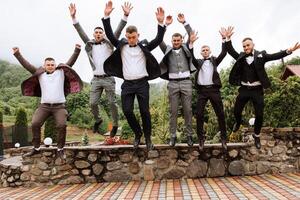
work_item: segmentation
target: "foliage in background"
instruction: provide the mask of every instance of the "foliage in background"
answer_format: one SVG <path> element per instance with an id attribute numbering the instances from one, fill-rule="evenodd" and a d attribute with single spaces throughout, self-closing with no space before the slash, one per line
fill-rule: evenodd
<path id="1" fill-rule="evenodd" d="M 57 133 L 58 135 L 57 131 L 55 121 L 53 117 L 54 116 L 49 116 L 45 123 L 44 132 L 44 138 L 49 137 L 51 138 L 53 143 L 57 143 Z"/>

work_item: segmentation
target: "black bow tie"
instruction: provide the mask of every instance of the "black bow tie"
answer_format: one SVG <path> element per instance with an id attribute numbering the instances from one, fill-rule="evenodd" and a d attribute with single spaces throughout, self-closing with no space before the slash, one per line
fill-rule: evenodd
<path id="1" fill-rule="evenodd" d="M 102 42 L 94 42 L 94 45 L 100 45 L 104 42 L 100 41 Z"/>
<path id="2" fill-rule="evenodd" d="M 210 62 L 211 58 L 205 58 L 204 61 L 209 60 Z"/>
<path id="3" fill-rule="evenodd" d="M 253 56 L 253 53 L 249 53 L 251 54 L 246 54 L 246 57 Z"/>
<path id="4" fill-rule="evenodd" d="M 136 44 L 134 45 L 129 45 L 129 47 L 136 47 L 138 45 Z"/>

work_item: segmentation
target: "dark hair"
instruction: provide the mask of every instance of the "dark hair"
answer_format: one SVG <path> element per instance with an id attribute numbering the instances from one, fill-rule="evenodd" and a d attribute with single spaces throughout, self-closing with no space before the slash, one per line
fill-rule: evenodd
<path id="1" fill-rule="evenodd" d="M 243 39 L 242 42 L 245 42 L 247 40 L 254 41 L 251 39 L 253 38 L 247 37 Z"/>
<path id="2" fill-rule="evenodd" d="M 102 27 L 96 27 L 95 26 L 94 31 L 97 29 L 101 29 L 100 30 L 104 31 Z"/>
<path id="3" fill-rule="evenodd" d="M 183 38 L 183 36 L 179 33 L 175 33 L 171 36 L 174 37 L 178 37 Z"/>
<path id="4" fill-rule="evenodd" d="M 132 25 L 128 26 L 126 29 L 126 33 L 129 33 L 130 34 L 134 32 L 138 32 L 137 27 Z"/>
<path id="5" fill-rule="evenodd" d="M 47 57 L 47 59 L 46 57 L 44 61 L 55 61 L 55 59 L 51 57 Z"/>

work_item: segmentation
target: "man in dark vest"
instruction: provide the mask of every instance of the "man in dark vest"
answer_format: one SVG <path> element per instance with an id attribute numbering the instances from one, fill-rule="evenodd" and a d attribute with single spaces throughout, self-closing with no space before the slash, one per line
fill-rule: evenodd
<path id="1" fill-rule="evenodd" d="M 118 127 L 118 108 L 116 103 L 115 86 L 115 81 L 114 77 L 109 76 L 104 72 L 103 65 L 105 60 L 112 54 L 113 50 L 113 46 L 105 36 L 104 31 L 101 27 L 95 27 L 94 30 L 93 39 L 89 39 L 85 32 L 76 18 L 76 9 L 75 4 L 70 4 L 69 8 L 71 17 L 72 17 L 74 27 L 85 44 L 85 49 L 87 53 L 91 67 L 93 71 L 93 78 L 91 81 L 90 102 L 91 110 L 95 120 L 93 131 L 95 133 L 99 133 L 99 126 L 103 121 L 99 115 L 99 100 L 104 90 L 106 94 L 110 107 L 112 120 L 113 120 L 113 126 L 109 136 L 113 137 L 116 135 Z M 119 24 L 114 34 L 118 39 L 120 36 L 122 31 L 127 23 L 127 19 L 129 15 L 132 8 L 130 3 L 126 2 L 122 7 L 123 9 L 124 15 Z"/>
<path id="2" fill-rule="evenodd" d="M 66 136 L 66 122 L 68 113 L 65 108 L 66 96 L 71 93 L 76 93 L 81 91 L 83 85 L 81 80 L 77 73 L 71 68 L 74 64 L 78 57 L 80 52 L 80 45 L 76 45 L 74 52 L 70 59 L 64 64 L 60 64 L 57 66 L 54 59 L 49 57 L 45 59 L 44 64 L 42 67 L 37 68 L 28 62 L 20 53 L 19 48 L 15 47 L 13 49 L 14 55 L 23 67 L 33 74 L 29 79 L 25 80 L 21 86 L 23 96 L 32 96 L 41 97 L 41 103 L 33 115 L 32 120 L 32 130 L 33 134 L 32 143 L 34 147 L 31 151 L 23 156 L 31 156 L 40 152 L 41 134 L 41 128 L 48 117 L 52 115 L 54 119 L 58 135 L 57 142 L 57 149 L 59 158 L 64 158 L 63 148 L 65 144 Z"/>
<path id="3" fill-rule="evenodd" d="M 124 79 L 124 81 L 121 87 L 122 90 L 121 95 L 122 106 L 123 112 L 126 117 L 129 124 L 135 135 L 134 147 L 137 148 L 140 143 L 140 139 L 142 135 L 142 129 L 133 112 L 135 95 L 137 98 L 141 115 L 143 128 L 147 149 L 149 150 L 153 149 L 153 145 L 151 141 L 151 120 L 149 108 L 149 87 L 148 80 L 152 80 L 160 76 L 161 72 L 157 61 L 151 52 L 154 49 L 162 42 L 165 31 L 164 20 L 165 17 L 163 8 L 157 8 L 156 16 L 158 23 L 158 31 L 155 39 L 149 42 L 144 41 L 144 42 L 139 41 L 139 34 L 135 26 L 128 26 L 126 29 L 126 38 L 119 40 L 114 36 L 110 23 L 110 14 L 113 9 L 111 0 L 106 5 L 104 12 L 105 17 L 102 19 L 106 35 L 111 42 L 116 48 L 112 55 L 104 62 L 104 70 L 106 74 Z"/>
<path id="4" fill-rule="evenodd" d="M 270 82 L 265 69 L 265 63 L 269 61 L 280 59 L 290 54 L 294 51 L 300 48 L 300 44 L 296 43 L 293 47 L 287 49 L 273 54 L 269 54 L 264 51 L 258 51 L 254 49 L 254 44 L 252 39 L 248 37 L 242 40 L 243 52 L 239 53 L 232 47 L 231 37 L 233 33 L 233 27 L 228 27 L 227 31 L 226 48 L 228 52 L 236 61 L 231 71 L 229 76 L 229 80 L 230 84 L 240 86 L 239 91 L 234 107 L 234 114 L 236 122 L 233 128 L 233 132 L 238 131 L 242 120 L 241 116 L 243 109 L 248 101 L 251 101 L 253 104 L 255 112 L 255 117 L 254 132 L 253 136 L 255 141 L 255 145 L 258 149 L 261 147 L 260 140 L 260 132 L 263 122 L 264 97 L 264 93 L 263 89 L 270 87 Z"/>
<path id="5" fill-rule="evenodd" d="M 193 146 L 192 135 L 192 82 L 190 78 L 191 74 L 196 70 L 192 63 L 193 58 L 186 44 L 183 44 L 183 36 L 179 33 L 174 33 L 172 36 L 172 46 L 167 46 L 164 41 L 160 45 L 161 50 L 165 54 L 160 64 L 161 69 L 162 73 L 161 78 L 168 80 L 169 106 L 170 118 L 169 122 L 170 138 L 170 146 L 174 146 L 176 142 L 177 119 L 179 103 L 181 102 L 183 109 L 185 124 L 185 131 L 187 138 L 187 143 L 189 146 Z M 189 24 L 185 19 L 184 14 L 180 13 L 177 18 L 179 22 L 183 24 L 189 36 L 192 29 Z"/>
<path id="6" fill-rule="evenodd" d="M 202 59 L 194 59 L 193 61 L 195 66 L 197 70 L 195 77 L 195 86 L 197 90 L 198 95 L 197 108 L 197 133 L 199 140 L 199 150 L 203 151 L 204 146 L 205 136 L 203 129 L 204 119 L 204 112 L 207 101 L 210 100 L 216 115 L 217 115 L 219 127 L 221 135 L 221 141 L 224 151 L 227 151 L 226 136 L 226 128 L 224 110 L 220 90 L 221 86 L 221 82 L 219 74 L 217 70 L 218 65 L 220 64 L 226 55 L 225 43 L 226 35 L 226 30 L 227 29 L 223 28 L 219 31 L 223 40 L 222 45 L 222 49 L 220 53 L 217 57 L 213 56 L 210 56 L 211 52 L 210 47 L 206 45 L 201 46 L 201 51 Z M 190 35 L 190 43 L 189 48 L 193 47 L 193 43 L 198 39 L 197 33 L 193 32 Z M 193 54 L 193 49 L 191 49 L 191 50 Z"/>

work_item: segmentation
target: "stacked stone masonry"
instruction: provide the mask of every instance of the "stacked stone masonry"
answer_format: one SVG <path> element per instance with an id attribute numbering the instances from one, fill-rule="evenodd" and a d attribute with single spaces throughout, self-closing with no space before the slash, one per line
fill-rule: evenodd
<path id="1" fill-rule="evenodd" d="M 251 135 L 254 130 L 248 129 L 243 130 L 243 143 L 228 143 L 228 152 L 224 155 L 220 144 L 206 144 L 203 153 L 198 153 L 198 146 L 189 147 L 185 144 L 179 144 L 174 147 L 170 147 L 167 145 L 156 145 L 154 150 L 147 152 L 145 146 L 142 145 L 140 149 L 134 150 L 131 145 L 109 146 L 74 146 L 65 148 L 66 159 L 62 160 L 56 156 L 56 148 L 52 147 L 46 148 L 42 148 L 41 153 L 29 158 L 23 158 L 19 155 L 3 160 L 0 164 L 0 182 L 3 187 L 45 185 L 107 182 L 137 180 L 153 180 L 210 177 L 252 175 L 268 173 L 275 173 L 300 172 L 300 128 L 263 128 L 261 135 L 261 141 L 262 147 L 259 151 L 253 144 L 253 139 Z M 16 150 L 12 150 L 12 154 L 16 155 Z"/>

